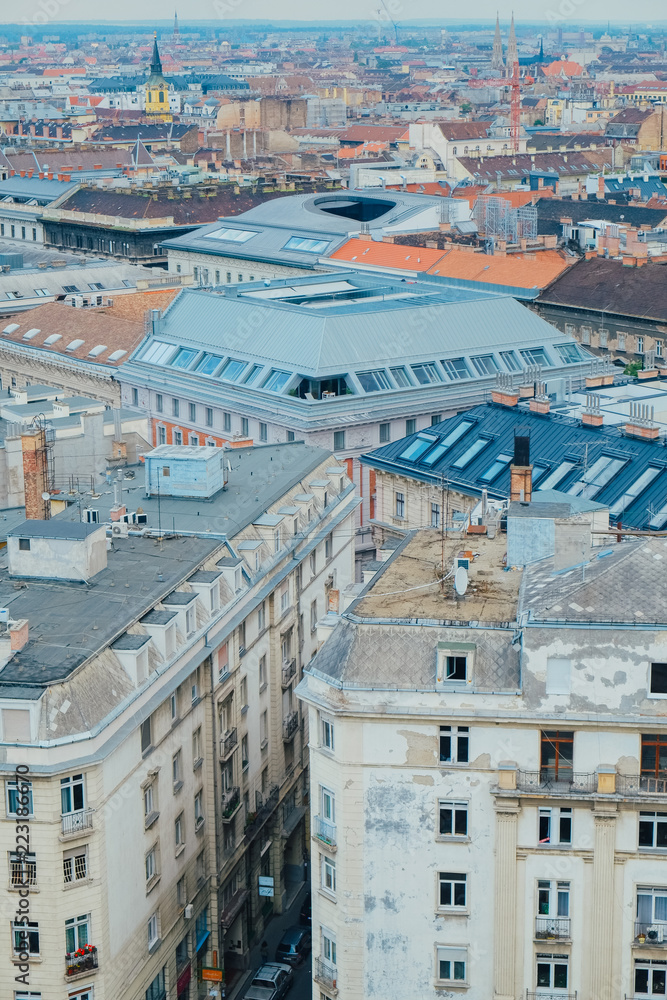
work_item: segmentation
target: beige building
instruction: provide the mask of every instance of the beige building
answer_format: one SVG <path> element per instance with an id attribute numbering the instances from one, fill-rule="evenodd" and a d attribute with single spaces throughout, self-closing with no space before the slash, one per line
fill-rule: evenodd
<path id="1" fill-rule="evenodd" d="M 667 784 L 664 701 L 666 686 L 664 539 L 643 538 L 592 549 L 589 523 L 559 523 L 555 504 L 556 551 L 541 548 L 530 517 L 510 507 L 507 536 L 450 539 L 442 566 L 439 534 L 427 530 L 410 535 L 340 620 L 308 668 L 298 692 L 308 708 L 311 743 L 313 998 L 381 996 L 406 1000 L 465 995 L 476 1000 L 569 1000 L 584 996 L 644 1000 L 663 995 L 667 941 L 667 866 L 664 855 Z M 517 545 L 536 561 L 517 569 Z"/>
<path id="2" fill-rule="evenodd" d="M 230 472 L 221 448 L 159 448 L 80 512 L 77 504 L 52 521 L 29 520 L 7 534 L 7 567 L 0 569 L 0 617 L 0 715 L 5 807 L 0 835 L 8 869 L 6 960 L 0 973 L 3 996 L 55 1000 L 194 1000 L 208 993 L 199 976 L 202 966 L 223 968 L 229 993 L 244 975 L 249 949 L 274 911 L 280 912 L 304 879 L 306 730 L 292 691 L 316 645 L 316 621 L 352 580 L 354 489 L 327 452 L 299 444 L 235 451 Z M 273 897 L 259 897 L 259 875 L 272 879 Z M 17 839 L 17 822 L 29 826 L 27 845 Z M 24 937 L 17 914 L 29 917 Z"/>

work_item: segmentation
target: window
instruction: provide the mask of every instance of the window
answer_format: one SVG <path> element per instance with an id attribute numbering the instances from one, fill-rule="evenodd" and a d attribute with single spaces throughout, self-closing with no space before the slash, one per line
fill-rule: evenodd
<path id="1" fill-rule="evenodd" d="M 220 373 L 219 377 L 232 382 L 236 382 L 247 367 L 247 362 L 230 358 L 225 364 Z"/>
<path id="2" fill-rule="evenodd" d="M 146 882 L 149 882 L 155 878 L 158 873 L 157 856 L 157 846 L 155 845 L 145 854 L 145 874 Z"/>
<path id="3" fill-rule="evenodd" d="M 567 364 L 580 362 L 582 359 L 582 354 L 576 344 L 572 343 L 573 344 L 560 344 L 554 345 L 562 361 Z"/>
<path id="4" fill-rule="evenodd" d="M 637 916 L 636 935 L 644 933 L 649 940 L 661 941 L 667 929 L 667 888 L 659 888 L 644 886 L 637 886 Z"/>
<path id="5" fill-rule="evenodd" d="M 193 753 L 193 766 L 196 767 L 202 761 L 201 750 L 201 728 L 197 728 L 193 733 L 192 741 Z"/>
<path id="6" fill-rule="evenodd" d="M 530 365 L 548 366 L 551 364 L 544 348 L 542 347 L 536 347 L 521 350 L 520 352 L 521 356 L 526 363 Z"/>
<path id="7" fill-rule="evenodd" d="M 581 341 L 583 345 L 590 345 L 591 341 L 591 328 L 585 326 L 581 328 Z M 624 347 L 621 349 L 625 349 Z M 620 348 L 620 342 L 619 345 Z"/>
<path id="8" fill-rule="evenodd" d="M 282 248 L 289 250 L 298 250 L 302 252 L 315 253 L 323 253 L 327 248 L 330 241 L 292 236 Z"/>
<path id="9" fill-rule="evenodd" d="M 410 387 L 412 384 L 406 369 L 402 367 L 398 367 L 396 368 L 391 368 L 390 372 L 394 379 L 398 387 Z"/>
<path id="10" fill-rule="evenodd" d="M 172 439 L 173 439 L 172 443 L 176 445 L 182 445 L 183 441 L 183 436 L 181 430 L 173 430 L 172 435 Z"/>
<path id="11" fill-rule="evenodd" d="M 243 437 L 247 438 L 249 435 L 249 423 L 248 418 L 242 417 L 241 420 L 241 433 Z"/>
<path id="12" fill-rule="evenodd" d="M 447 375 L 452 380 L 470 378 L 470 372 L 464 358 L 443 359 L 441 363 Z"/>
<path id="13" fill-rule="evenodd" d="M 384 370 L 374 370 L 376 371 L 357 372 L 356 376 L 365 392 L 373 392 L 385 389 L 389 389 L 393 388 L 392 384 L 387 374 Z"/>
<path id="14" fill-rule="evenodd" d="M 26 538 L 19 538 L 19 550 L 24 551 L 29 551 L 31 547 L 30 539 Z"/>
<path id="15" fill-rule="evenodd" d="M 380 444 L 389 443 L 391 439 L 391 422 L 384 422 L 379 425 L 379 440 Z"/>
<path id="16" fill-rule="evenodd" d="M 180 749 L 172 756 L 172 780 L 174 788 L 174 792 L 178 791 L 182 783 L 182 753 Z"/>
<path id="17" fill-rule="evenodd" d="M 431 414 L 431 426 L 435 426 L 442 422 L 442 413 Z"/>
<path id="18" fill-rule="evenodd" d="M 436 435 L 420 432 L 417 436 L 399 455 L 399 459 L 406 461 L 418 461 L 424 453 L 428 451 L 438 440 Z"/>
<path id="19" fill-rule="evenodd" d="M 321 953 L 323 959 L 328 965 L 336 967 L 337 962 L 337 949 L 335 936 L 328 930 L 322 928 L 321 933 L 322 942 Z"/>
<path id="20" fill-rule="evenodd" d="M 321 723 L 322 728 L 321 741 L 322 747 L 330 751 L 334 752 L 334 725 L 332 721 L 323 717 L 322 716 Z"/>
<path id="21" fill-rule="evenodd" d="M 292 431 L 287 430 L 286 437 L 287 442 L 294 442 L 295 438 L 295 433 Z"/>
<path id="22" fill-rule="evenodd" d="M 567 491 L 569 495 L 580 496 L 586 499 L 594 497 L 627 463 L 627 459 L 617 458 L 607 455 L 602 455 L 585 471 L 580 480 L 571 485 Z"/>
<path id="23" fill-rule="evenodd" d="M 438 652 L 438 673 L 436 679 L 437 682 L 462 681 L 466 681 L 467 677 L 467 655 L 448 655 L 440 650 Z"/>
<path id="24" fill-rule="evenodd" d="M 634 981 L 634 995 L 645 995 L 655 997 L 664 997 L 667 991 L 666 975 L 667 975 L 666 963 L 662 960 L 649 961 L 635 962 Z"/>
<path id="25" fill-rule="evenodd" d="M 459 424 L 426 455 L 422 460 L 422 464 L 426 466 L 431 467 L 474 425 L 470 420 L 464 420 Z"/>
<path id="26" fill-rule="evenodd" d="M 336 866 L 334 861 L 323 855 L 321 861 L 321 885 L 323 889 L 332 893 L 336 893 Z"/>
<path id="27" fill-rule="evenodd" d="M 149 950 L 155 947 L 158 942 L 159 938 L 158 913 L 156 912 L 149 917 L 147 928 L 148 934 L 148 946 Z M 152 997 L 151 991 L 155 983 L 155 979 L 146 993 L 146 998 Z M 159 994 L 155 994 L 156 998 Z"/>
<path id="28" fill-rule="evenodd" d="M 571 782 L 573 773 L 573 731 L 541 731 L 541 780 L 546 780 Z"/>
<path id="29" fill-rule="evenodd" d="M 538 953 L 536 957 L 537 961 L 536 972 L 536 983 L 537 989 L 554 990 L 567 990 L 568 984 L 568 955 L 560 955 L 542 954 Z"/>
<path id="30" fill-rule="evenodd" d="M 438 877 L 439 901 L 439 907 L 449 907 L 466 908 L 467 904 L 466 883 L 466 874 L 462 873 L 440 872 Z"/>
<path id="31" fill-rule="evenodd" d="M 186 905 L 187 901 L 187 878 L 185 874 L 178 880 L 176 888 L 177 903 L 180 907 Z"/>
<path id="32" fill-rule="evenodd" d="M 266 656 L 265 654 L 260 657 L 258 666 L 259 682 L 259 687 L 260 693 L 265 689 L 267 685 L 266 668 Z"/>
<path id="33" fill-rule="evenodd" d="M 268 745 L 268 710 L 264 710 L 260 717 L 260 748 L 265 750 Z"/>
<path id="34" fill-rule="evenodd" d="M 266 390 L 277 393 L 281 392 L 291 377 L 291 373 L 278 370 L 272 370 L 262 387 Z"/>
<path id="35" fill-rule="evenodd" d="M 317 603 L 316 599 L 311 602 L 310 609 L 310 629 L 311 633 L 315 632 L 317 628 L 318 614 Z"/>
<path id="36" fill-rule="evenodd" d="M 435 363 L 413 364 L 411 369 L 420 385 L 442 382 L 442 378 L 437 368 Z"/>
<path id="37" fill-rule="evenodd" d="M 636 336 L 636 349 L 635 353 L 643 354 L 644 350 L 644 338 L 641 336 Z"/>
<path id="38" fill-rule="evenodd" d="M 331 532 L 325 539 L 325 558 L 327 562 L 332 558 L 333 544 L 333 537 Z"/>
<path id="39" fill-rule="evenodd" d="M 83 774 L 76 774 L 61 780 L 61 812 L 64 815 L 84 809 L 84 783 Z"/>
<path id="40" fill-rule="evenodd" d="M 132 403 L 135 407 L 139 405 L 139 400 L 138 389 L 136 388 L 132 388 Z"/>
<path id="41" fill-rule="evenodd" d="M 37 885 L 37 880 L 36 855 L 33 853 L 10 853 L 10 885 L 13 887 L 27 887 Z"/>
<path id="42" fill-rule="evenodd" d="M 413 419 L 407 419 L 405 423 L 405 436 L 410 436 L 416 432 L 416 419 L 412 418 Z"/>
<path id="43" fill-rule="evenodd" d="M 180 970 L 187 961 L 189 957 L 188 942 L 188 936 L 187 933 L 177 945 L 175 953 L 177 971 Z"/>
<path id="44" fill-rule="evenodd" d="M 500 352 L 500 356 L 507 370 L 511 372 L 516 372 L 521 370 L 521 365 L 516 356 L 515 351 L 507 351 L 503 352 Z"/>
<path id="45" fill-rule="evenodd" d="M 264 601 L 262 601 L 257 610 L 257 628 L 259 634 L 265 629 L 266 625 L 266 605 Z"/>
<path id="46" fill-rule="evenodd" d="M 562 658 L 548 657 L 547 662 L 546 693 L 558 695 L 570 693 L 570 682 L 571 664 L 569 659 Z"/>
<path id="47" fill-rule="evenodd" d="M 27 925 L 14 923 L 13 926 L 13 938 L 14 954 L 19 954 L 26 951 L 31 955 L 39 955 L 40 950 L 39 945 L 39 926 L 37 922 L 28 922 Z"/>
<path id="48" fill-rule="evenodd" d="M 149 750 L 152 745 L 151 730 L 151 717 L 148 718 L 142 722 L 140 727 L 141 747 L 141 752 L 144 753 Z"/>
<path id="49" fill-rule="evenodd" d="M 659 734 L 642 734 L 641 741 L 641 775 L 650 776 L 664 780 L 667 775 L 667 736 Z"/>
<path id="50" fill-rule="evenodd" d="M 213 409 L 209 407 L 205 407 L 205 414 L 206 426 L 211 427 L 213 426 Z"/>
<path id="51" fill-rule="evenodd" d="M 159 392 L 156 396 L 156 409 L 159 413 L 163 412 L 163 396 Z"/>
<path id="52" fill-rule="evenodd" d="M 166 444 L 166 429 L 163 425 L 157 428 L 158 438 L 158 444 Z"/>
<path id="53" fill-rule="evenodd" d="M 190 349 L 180 348 L 176 353 L 170 363 L 172 367 L 175 367 L 181 369 L 187 369 L 197 355 L 198 352 Z"/>
<path id="54" fill-rule="evenodd" d="M 599 330 L 599 346 L 602 348 L 607 348 L 608 344 L 608 331 L 603 328 Z"/>
<path id="55" fill-rule="evenodd" d="M 260 422 L 259 425 L 259 433 L 260 441 L 265 442 L 268 440 L 268 431 L 266 423 Z"/>
<path id="56" fill-rule="evenodd" d="M 196 422 L 197 417 L 196 410 L 196 404 L 192 403 L 189 403 L 189 418 L 191 422 Z"/>
<path id="57" fill-rule="evenodd" d="M 655 353 L 655 357 L 663 357 L 663 352 L 662 350 L 663 346 L 663 342 L 659 339 L 655 339 L 654 343 Z"/>
<path id="58" fill-rule="evenodd" d="M 570 845 L 572 841 L 572 807 L 546 807 L 538 809 L 538 844 Z"/>
<path id="59" fill-rule="evenodd" d="M 395 516 L 402 519 L 405 518 L 405 497 L 404 493 L 400 492 L 395 492 Z"/>
<path id="60" fill-rule="evenodd" d="M 479 375 L 494 375 L 498 370 L 498 365 L 493 355 L 485 355 L 483 356 L 474 356 L 470 359 L 476 371 Z"/>
<path id="61" fill-rule="evenodd" d="M 512 460 L 512 456 L 501 452 L 497 457 L 479 478 L 483 482 L 488 483 L 496 479 L 499 474 L 505 470 Z"/>
<path id="62" fill-rule="evenodd" d="M 231 432 L 231 414 L 228 412 L 223 412 L 223 430 L 226 432 Z"/>
<path id="63" fill-rule="evenodd" d="M 441 800 L 439 803 L 439 836 L 460 837 L 464 838 L 468 836 L 468 804 L 465 802 L 454 802 Z"/>
<path id="64" fill-rule="evenodd" d="M 626 333 L 617 333 L 617 347 L 619 351 L 626 351 Z M 588 340 L 583 340 L 582 336 L 582 343 L 589 344 L 590 342 L 590 331 Z"/>
<path id="65" fill-rule="evenodd" d="M 439 504 L 432 502 L 431 505 L 431 527 L 436 528 L 440 527 L 441 510 Z"/>
<path id="66" fill-rule="evenodd" d="M 437 948 L 436 973 L 437 979 L 443 982 L 466 982 L 467 955 L 467 948 L 458 948 L 438 946 Z"/>
<path id="67" fill-rule="evenodd" d="M 440 726 L 439 747 L 440 762 L 459 763 L 469 763 L 469 726 Z"/>
<path id="68" fill-rule="evenodd" d="M 650 848 L 667 848 L 667 813 L 661 813 L 641 811 L 639 815 L 639 830 L 638 843 L 639 847 Z"/>
<path id="69" fill-rule="evenodd" d="M 249 743 L 248 736 L 246 733 L 241 740 L 241 750 L 242 770 L 246 771 L 249 765 Z"/>
<path id="70" fill-rule="evenodd" d="M 11 817 L 33 816 L 33 800 L 32 783 L 28 781 L 22 780 L 20 781 L 6 781 L 6 790 L 7 815 Z"/>
<path id="71" fill-rule="evenodd" d="M 575 467 L 575 462 L 569 461 L 564 461 L 548 476 L 540 486 L 540 490 L 557 489 L 559 485 Z"/>
<path id="72" fill-rule="evenodd" d="M 191 702 L 193 705 L 196 704 L 199 698 L 198 669 L 191 675 Z"/>
<path id="73" fill-rule="evenodd" d="M 648 487 L 661 473 L 663 468 L 650 466 L 645 470 L 620 498 L 611 505 L 610 513 L 610 517 L 617 517 L 625 511 Z"/>
<path id="74" fill-rule="evenodd" d="M 569 918 L 569 905 L 570 883 L 566 881 L 538 880 L 538 916 L 542 916 Z"/>
<path id="75" fill-rule="evenodd" d="M 244 243 L 256 235 L 256 231 L 248 231 L 239 229 L 227 228 L 223 228 L 207 234 L 205 238 L 229 241 L 240 243 Z M 231 278 L 231 274 L 228 274 L 229 278 Z"/>
<path id="76" fill-rule="evenodd" d="M 199 790 L 195 795 L 194 800 L 194 808 L 195 830 L 198 830 L 202 825 L 204 821 L 203 800 L 203 790 Z"/>
<path id="77" fill-rule="evenodd" d="M 184 822 L 184 814 L 180 813 L 176 819 L 174 827 L 175 843 L 176 850 L 177 849 L 184 845 L 185 841 Z"/>
<path id="78" fill-rule="evenodd" d="M 490 439 L 483 437 L 478 437 L 463 453 L 460 457 L 453 462 L 453 467 L 459 469 L 463 469 L 490 443 Z"/>
<path id="79" fill-rule="evenodd" d="M 175 417 L 179 417 L 180 411 L 180 401 L 174 397 L 172 400 L 172 415 Z"/>
<path id="80" fill-rule="evenodd" d="M 157 799 L 155 785 L 156 784 L 152 781 L 145 786 L 143 791 L 144 807 L 144 815 L 146 821 L 153 818 L 155 811 L 156 813 Z"/>
<path id="81" fill-rule="evenodd" d="M 656 695 L 667 695 L 667 663 L 651 663 L 650 668 L 650 693 Z"/>
<path id="82" fill-rule="evenodd" d="M 345 449 L 345 431 L 343 430 L 341 431 L 335 431 L 333 435 L 333 450 L 337 451 Z"/>

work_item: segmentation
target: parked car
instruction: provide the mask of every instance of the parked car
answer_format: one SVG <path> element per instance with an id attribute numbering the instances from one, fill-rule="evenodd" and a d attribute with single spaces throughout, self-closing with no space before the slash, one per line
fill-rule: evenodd
<path id="1" fill-rule="evenodd" d="M 312 920 L 312 916 L 311 895 L 309 892 L 305 897 L 300 912 L 300 924 L 307 926 L 311 926 Z"/>
<path id="2" fill-rule="evenodd" d="M 305 959 L 311 948 L 311 933 L 307 928 L 295 926 L 287 929 L 276 949 L 275 956 L 275 961 L 287 963 L 291 966 L 300 965 Z"/>
<path id="3" fill-rule="evenodd" d="M 259 968 L 245 995 L 245 1000 L 282 1000 L 293 983 L 293 972 L 289 965 L 277 963 L 268 963 Z"/>

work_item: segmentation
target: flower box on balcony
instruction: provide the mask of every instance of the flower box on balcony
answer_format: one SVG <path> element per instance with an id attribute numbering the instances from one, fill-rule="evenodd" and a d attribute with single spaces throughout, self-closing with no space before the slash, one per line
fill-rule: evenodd
<path id="1" fill-rule="evenodd" d="M 87 973 L 98 968 L 98 955 L 96 946 L 89 945 L 85 945 L 73 952 L 66 954 L 66 974 L 67 978 L 72 978 L 84 973 Z"/>

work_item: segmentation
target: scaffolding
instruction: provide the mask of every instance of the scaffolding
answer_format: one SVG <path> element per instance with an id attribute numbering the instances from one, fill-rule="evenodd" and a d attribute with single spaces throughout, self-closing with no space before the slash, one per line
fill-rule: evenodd
<path id="1" fill-rule="evenodd" d="M 524 206 L 516 209 L 512 207 L 510 202 L 501 197 L 490 195 L 480 195 L 475 202 L 473 213 L 479 231 L 484 234 L 487 238 L 503 240 L 508 243 L 517 243 L 522 239 L 535 241 L 537 237 L 537 210 L 535 206 Z"/>

